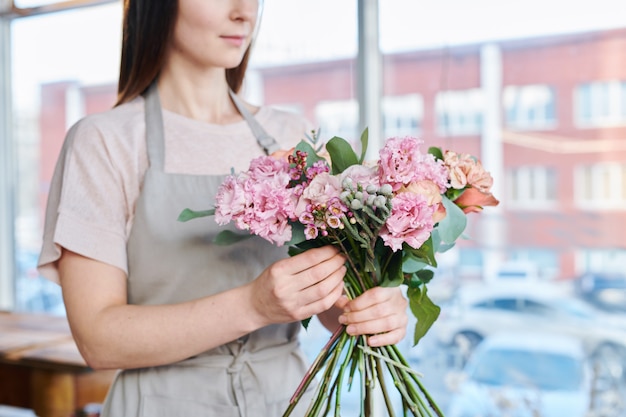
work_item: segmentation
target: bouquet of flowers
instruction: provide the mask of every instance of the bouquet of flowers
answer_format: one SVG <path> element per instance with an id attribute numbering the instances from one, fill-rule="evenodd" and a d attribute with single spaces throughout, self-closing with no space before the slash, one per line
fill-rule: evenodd
<path id="1" fill-rule="evenodd" d="M 326 143 L 325 152 L 314 133 L 293 150 L 253 159 L 247 171 L 228 176 L 218 191 L 215 209 L 203 211 L 184 210 L 179 219 L 183 221 L 212 214 L 220 225 L 233 222 L 237 228 L 262 237 L 277 245 L 290 245 L 289 254 L 294 255 L 311 248 L 331 244 L 336 246 L 347 256 L 347 272 L 344 279 L 345 292 L 350 299 L 373 287 L 406 285 L 410 308 L 417 320 L 412 340 L 415 346 L 439 316 L 440 309 L 428 298 L 426 286 L 434 275 L 433 269 L 437 264 L 434 254 L 450 249 L 466 227 L 466 213 L 481 211 L 483 206 L 497 206 L 498 200 L 491 194 L 492 178 L 475 157 L 433 147 L 426 152 L 421 151 L 422 141 L 414 137 L 389 138 L 380 152 L 380 158 L 374 163 L 364 162 L 368 139 L 366 129 L 361 136 L 361 151 L 359 156 L 345 139 L 335 137 Z M 420 380 L 420 375 L 410 367 L 396 346 L 369 347 L 365 337 L 349 336 L 341 325 L 321 351 L 295 392 L 284 417 L 290 414 L 311 382 L 318 380 L 318 385 L 306 416 L 326 415 L 333 410 L 335 417 L 339 415 L 344 382 L 351 386 L 357 374 L 360 379 L 361 415 L 368 416 L 372 413 L 373 390 L 378 383 L 390 417 L 395 415 L 384 377 L 389 375 L 402 400 L 403 415 L 426 416 L 442 416 L 441 411 Z M 233 242 L 233 233 L 224 231 L 217 241 Z"/>

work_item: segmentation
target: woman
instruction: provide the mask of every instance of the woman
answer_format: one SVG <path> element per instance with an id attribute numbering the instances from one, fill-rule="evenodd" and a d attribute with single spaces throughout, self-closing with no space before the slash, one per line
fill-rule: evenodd
<path id="1" fill-rule="evenodd" d="M 80 120 L 68 133 L 51 186 L 40 264 L 41 273 L 61 283 L 70 325 L 80 352 L 94 369 L 120 369 L 105 402 L 103 416 L 279 416 L 308 366 L 298 346 L 299 321 L 315 314 L 330 331 L 343 323 L 351 334 L 376 334 L 368 339 L 371 345 L 393 344 L 405 337 L 406 302 L 399 289 L 377 288 L 350 302 L 343 295 L 344 258 L 332 247 L 314 249 L 290 258 L 283 249 L 256 238 L 227 247 L 213 246 L 212 237 L 220 230 L 212 219 L 199 219 L 185 224 L 176 221 L 184 207 L 201 208 L 211 205 L 218 186 L 229 171 L 246 169 L 250 159 L 280 148 L 291 148 L 309 130 L 307 122 L 298 116 L 240 102 L 234 93 L 242 86 L 259 8 L 258 0 L 126 0 L 118 105 L 112 110 Z"/>

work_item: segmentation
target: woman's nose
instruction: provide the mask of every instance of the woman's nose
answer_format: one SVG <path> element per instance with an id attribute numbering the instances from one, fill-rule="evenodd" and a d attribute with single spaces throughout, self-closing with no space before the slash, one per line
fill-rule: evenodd
<path id="1" fill-rule="evenodd" d="M 256 20 L 260 7 L 259 0 L 233 0 L 233 6 L 231 14 L 231 18 L 234 20 L 241 20 L 253 22 Z"/>

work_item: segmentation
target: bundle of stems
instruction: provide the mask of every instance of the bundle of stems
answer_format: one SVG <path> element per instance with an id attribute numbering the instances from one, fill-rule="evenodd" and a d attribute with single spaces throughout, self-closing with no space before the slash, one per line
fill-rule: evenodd
<path id="1" fill-rule="evenodd" d="M 345 383 L 351 390 L 356 377 L 359 381 L 360 395 L 360 417 L 372 417 L 375 409 L 373 403 L 377 386 L 380 390 L 389 416 L 393 417 L 397 415 L 422 417 L 443 416 L 442 412 L 421 381 L 421 375 L 412 369 L 397 346 L 369 347 L 366 336 L 350 336 L 342 324 L 331 336 L 314 361 L 293 395 L 283 417 L 289 417 L 312 382 L 317 381 L 318 385 L 305 416 L 310 417 L 333 415 L 337 417 L 341 415 L 341 397 Z M 393 253 L 380 243 L 377 232 L 384 222 L 385 213 L 391 205 L 387 203 L 375 211 L 367 209 L 352 210 L 352 215 L 342 218 L 344 228 L 329 229 L 328 241 L 338 246 L 347 258 L 347 272 L 344 278 L 345 290 L 347 297 L 352 299 L 384 281 L 385 270 L 392 264 Z M 401 399 L 402 414 L 396 414 L 391 396 L 386 382 L 389 375 Z"/>

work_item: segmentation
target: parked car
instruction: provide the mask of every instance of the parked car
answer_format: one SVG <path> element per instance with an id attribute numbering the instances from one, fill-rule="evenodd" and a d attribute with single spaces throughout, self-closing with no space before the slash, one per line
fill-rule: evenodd
<path id="1" fill-rule="evenodd" d="M 608 312 L 617 313 L 626 313 L 626 275 L 622 274 L 605 274 L 589 273 L 583 275 L 577 279 L 577 292 L 579 296 L 598 308 Z"/>
<path id="2" fill-rule="evenodd" d="M 484 337 L 506 331 L 539 331 L 551 334 L 569 335 L 582 341 L 585 351 L 593 358 L 597 359 L 597 365 L 617 378 L 624 378 L 624 370 L 626 362 L 626 328 L 571 294 L 571 289 L 554 284 L 535 282 L 531 283 L 507 282 L 494 284 L 479 284 L 461 287 L 449 303 L 443 305 L 441 314 L 433 328 L 439 343 L 449 348 L 452 353 L 451 357 L 457 359 L 457 366 L 462 366 L 472 351 Z"/>
<path id="3" fill-rule="evenodd" d="M 456 374 L 453 380 L 453 393 L 445 417 L 586 417 L 591 406 L 591 373 L 582 344 L 579 340 L 568 336 L 531 333 L 514 332 L 495 335 L 485 338 L 473 353 L 461 374 Z"/>

